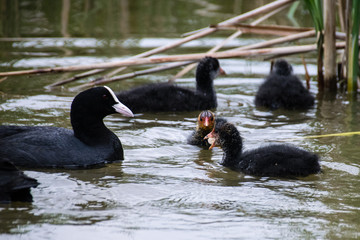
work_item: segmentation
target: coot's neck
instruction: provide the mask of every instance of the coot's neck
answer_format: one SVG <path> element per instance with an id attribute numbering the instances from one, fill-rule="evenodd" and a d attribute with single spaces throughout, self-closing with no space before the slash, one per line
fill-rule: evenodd
<path id="1" fill-rule="evenodd" d="M 213 86 L 213 81 L 215 77 L 215 72 L 214 74 L 211 70 L 210 72 L 202 71 L 201 69 L 197 69 L 199 70 L 196 73 L 196 88 L 197 92 L 205 93 L 208 95 L 215 95 L 215 92 Z"/>
<path id="2" fill-rule="evenodd" d="M 101 144 L 108 141 L 113 133 L 106 127 L 103 121 L 104 116 L 99 116 L 88 114 L 84 112 L 75 111 L 71 111 L 71 122 L 74 132 L 75 137 L 76 137 L 83 142 L 88 145 L 96 145 Z"/>
<path id="3" fill-rule="evenodd" d="M 221 147 L 223 147 L 222 148 L 224 152 L 222 161 L 221 165 L 228 167 L 234 167 L 238 165 L 242 152 L 243 143 L 242 145 L 242 139 L 240 135 L 239 135 L 234 136 L 233 134 L 232 138 L 226 139 L 224 141 Z"/>

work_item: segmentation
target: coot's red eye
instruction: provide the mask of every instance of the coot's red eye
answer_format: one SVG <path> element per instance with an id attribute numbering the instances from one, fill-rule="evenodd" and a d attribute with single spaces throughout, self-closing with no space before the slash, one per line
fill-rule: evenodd
<path id="1" fill-rule="evenodd" d="M 107 98 L 108 100 L 108 96 L 105 94 L 101 97 L 106 100 Z"/>

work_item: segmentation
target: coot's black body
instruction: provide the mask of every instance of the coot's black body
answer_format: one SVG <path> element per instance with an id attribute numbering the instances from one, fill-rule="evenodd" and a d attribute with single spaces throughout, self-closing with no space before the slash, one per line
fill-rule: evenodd
<path id="1" fill-rule="evenodd" d="M 32 126 L 0 126 L 0 158 L 10 159 L 17 167 L 40 168 L 86 168 L 98 166 L 110 162 L 123 160 L 123 149 L 119 138 L 104 125 L 103 118 L 108 115 L 118 112 L 128 116 L 133 116 L 131 111 L 117 100 L 115 95 L 110 88 L 104 87 L 97 87 L 82 92 L 75 97 L 71 106 L 71 121 L 73 130 L 56 127 Z"/>
<path id="2" fill-rule="evenodd" d="M 21 171 L 17 168 L 8 160 L 1 159 L 0 162 L 0 203 L 7 203 L 17 201 L 28 202 L 32 202 L 31 187 L 37 187 L 39 183 L 38 184 L 37 180 L 27 176 Z"/>
<path id="3" fill-rule="evenodd" d="M 308 90 L 304 86 L 300 80 L 297 76 L 293 74 L 292 66 L 284 60 L 280 59 L 275 62 L 273 70 L 265 80 L 263 84 L 259 87 L 258 91 L 255 97 L 255 105 L 258 107 L 265 107 L 274 110 L 280 108 L 291 110 L 305 110 L 311 108 L 314 104 L 315 99 Z"/>
<path id="4" fill-rule="evenodd" d="M 209 57 L 206 57 L 199 62 L 196 72 L 196 90 L 185 88 L 169 83 L 150 84 L 148 85 L 142 86 L 126 91 L 120 92 L 116 94 L 119 100 L 131 109 L 134 113 L 147 112 L 181 111 L 188 111 L 212 109 L 217 107 L 217 102 L 216 93 L 213 87 L 213 80 L 218 74 L 223 72 L 217 59 Z"/>
<path id="5" fill-rule="evenodd" d="M 211 146 L 208 142 L 204 137 L 211 132 L 214 127 L 218 128 L 222 125 L 228 121 L 224 118 L 220 118 L 216 117 L 216 120 L 214 113 L 208 110 L 205 111 L 203 111 L 198 115 L 197 124 L 196 128 L 188 138 L 187 141 L 188 144 L 203 147 L 209 148 Z"/>
<path id="6" fill-rule="evenodd" d="M 240 134 L 234 125 L 227 123 L 210 133 L 206 138 L 215 138 L 214 142 L 211 148 L 216 145 L 221 147 L 224 152 L 223 159 L 221 164 L 234 170 L 236 170 L 246 174 L 257 176 L 290 177 L 305 176 L 321 172 L 318 156 L 315 154 L 293 146 L 284 144 L 275 144 L 255 149 L 242 152 L 242 140 Z"/>

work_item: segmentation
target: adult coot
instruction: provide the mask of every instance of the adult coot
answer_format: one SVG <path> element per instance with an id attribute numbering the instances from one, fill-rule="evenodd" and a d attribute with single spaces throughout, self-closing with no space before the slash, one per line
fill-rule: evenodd
<path id="1" fill-rule="evenodd" d="M 139 87 L 126 91 L 120 92 L 116 94 L 119 100 L 130 108 L 134 113 L 145 112 L 179 111 L 188 111 L 212 109 L 217 107 L 216 93 L 213 87 L 213 81 L 218 74 L 224 72 L 221 68 L 217 59 L 210 57 L 205 57 L 198 64 L 196 72 L 196 90 L 180 87 L 171 83 L 167 83 L 151 84 Z"/>
<path id="2" fill-rule="evenodd" d="M 251 175 L 260 176 L 286 177 L 305 176 L 312 174 L 319 173 L 321 169 L 317 155 L 296 147 L 284 144 L 275 144 L 255 149 L 242 152 L 242 139 L 238 131 L 235 126 L 229 123 L 224 123 L 219 129 L 215 129 L 204 138 L 208 139 L 212 144 L 210 149 L 216 146 L 220 146 L 224 152 L 223 158 L 221 164 L 232 169 Z"/>
<path id="3" fill-rule="evenodd" d="M 114 93 L 109 87 L 97 87 L 89 89 L 78 94 L 74 99 L 72 103 L 70 117 L 73 130 L 56 127 L 32 126 L 0 126 L 0 158 L 10 159 L 18 167 L 20 166 L 32 168 L 86 168 L 105 164 L 105 163 L 119 160 L 123 160 L 123 149 L 120 141 L 116 135 L 107 128 L 103 122 L 103 118 L 108 115 L 118 112 L 126 116 L 133 116 L 132 112 L 126 106 L 119 102 Z"/>
<path id="4" fill-rule="evenodd" d="M 280 59 L 275 62 L 273 69 L 259 88 L 256 94 L 255 99 L 255 105 L 258 107 L 265 107 L 274 110 L 279 108 L 283 108 L 289 110 L 305 110 L 311 108 L 314 104 L 315 99 L 308 90 L 304 86 L 300 80 L 297 76 L 293 74 L 293 70 L 291 65 L 287 61 Z"/>
<path id="5" fill-rule="evenodd" d="M 37 180 L 27 176 L 21 171 L 17 168 L 9 161 L 4 159 L 0 159 L 0 203 L 8 203 L 14 201 L 32 202 L 32 196 L 30 190 L 33 187 L 37 187 L 39 183 L 38 184 Z"/>
<path id="6" fill-rule="evenodd" d="M 209 110 L 206 110 L 201 112 L 198 116 L 197 120 L 197 124 L 196 128 L 188 138 L 187 140 L 188 144 L 200 146 L 209 148 L 211 146 L 208 142 L 204 137 L 211 132 L 214 127 L 217 128 L 223 124 L 227 122 L 227 120 L 223 118 L 219 118 L 217 117 L 215 121 L 215 117 L 214 113 Z"/>

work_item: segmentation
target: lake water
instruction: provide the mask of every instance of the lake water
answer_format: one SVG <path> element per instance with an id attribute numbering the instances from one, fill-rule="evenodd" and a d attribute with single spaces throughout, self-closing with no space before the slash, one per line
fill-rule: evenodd
<path id="1" fill-rule="evenodd" d="M 329 96 L 317 93 L 316 81 L 311 81 L 311 91 L 316 97 L 316 106 L 307 112 L 265 111 L 254 107 L 254 95 L 271 67 L 269 61 L 236 58 L 219 60 L 227 75 L 214 80 L 219 103 L 215 113 L 235 124 L 243 136 L 246 150 L 272 142 L 288 142 L 320 155 L 323 173 L 299 179 L 286 179 L 248 176 L 229 170 L 219 164 L 223 153 L 218 147 L 210 151 L 186 144 L 186 139 L 195 127 L 198 112 L 137 114 L 131 119 L 115 115 L 105 117 L 105 124 L 121 138 L 126 160 L 99 169 L 77 170 L 41 170 L 25 169 L 26 174 L 37 179 L 41 185 L 32 190 L 33 203 L 0 204 L 0 239 L 232 239 L 355 239 L 360 237 L 360 135 L 306 139 L 307 136 L 356 131 L 360 131 L 360 102 L 349 98 L 344 94 Z M 119 1 L 90 1 L 84 0 L 42 1 L 0 0 L 1 8 L 0 71 L 40 68 L 112 61 L 128 57 L 179 39 L 181 34 L 219 22 L 252 9 L 270 1 L 192 1 L 188 0 L 162 1 L 125 0 Z M 71 77 L 74 73 L 10 77 L 0 83 L 0 124 L 60 126 L 70 128 L 69 110 L 72 99 L 77 93 L 68 88 L 89 81 L 89 78 L 51 90 L 44 88 L 48 84 Z M 116 91 L 126 89 L 146 83 L 166 81 L 179 70 L 172 70 L 107 85 Z M 198 40 L 165 54 L 204 52 L 231 33 L 225 32 Z M 301 4 L 293 19 L 286 17 L 287 11 L 282 12 L 276 17 L 269 19 L 265 24 L 278 24 L 311 26 L 310 18 Z M 229 44 L 234 47 L 265 40 L 270 36 L 245 35 Z M 304 71 L 300 55 L 285 58 L 294 66 L 294 72 L 303 79 Z M 176 81 L 181 86 L 194 87 L 194 71 Z M 310 74 L 316 76 L 315 54 L 305 54 Z"/>

